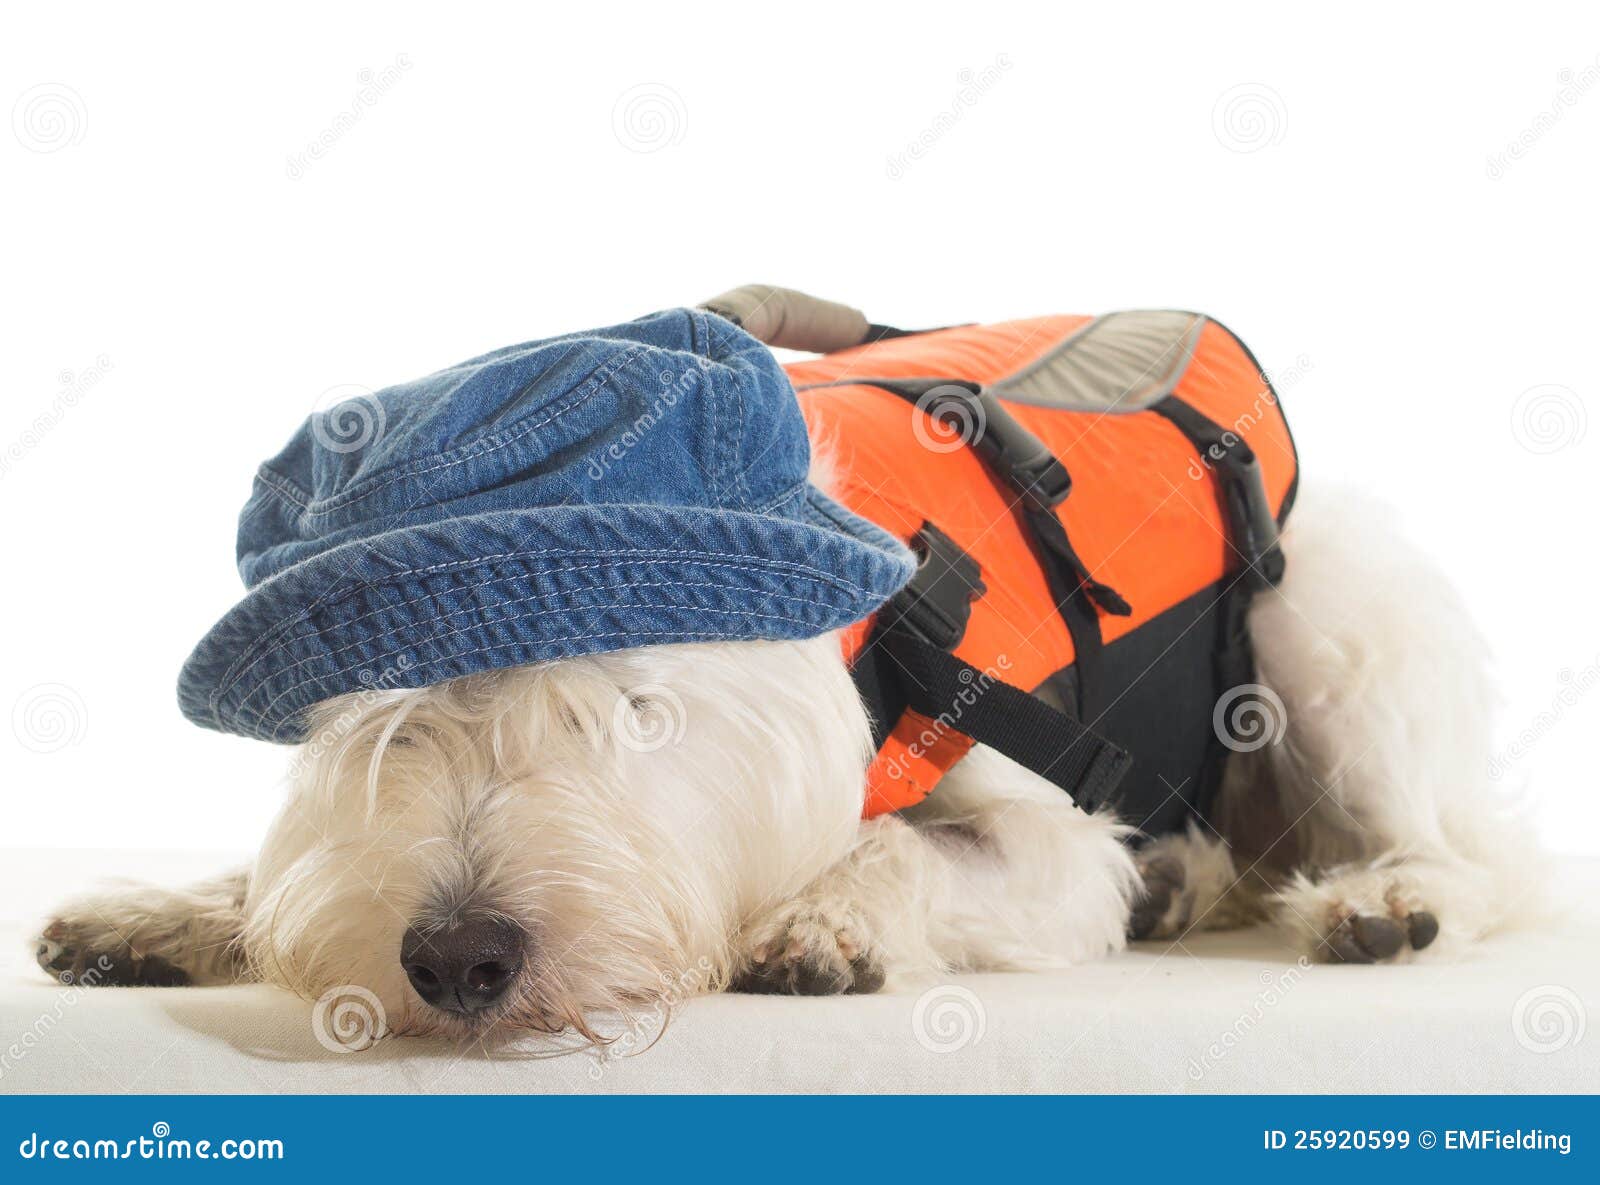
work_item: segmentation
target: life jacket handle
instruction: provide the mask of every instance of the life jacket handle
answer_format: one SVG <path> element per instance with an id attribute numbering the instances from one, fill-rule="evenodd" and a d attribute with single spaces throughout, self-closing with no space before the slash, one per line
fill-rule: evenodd
<path id="1" fill-rule="evenodd" d="M 791 289 L 761 284 L 745 284 L 701 303 L 700 307 L 726 318 L 768 346 L 826 354 L 889 338 L 907 336 L 912 332 L 870 322 L 859 309 L 840 303 L 822 299 Z"/>

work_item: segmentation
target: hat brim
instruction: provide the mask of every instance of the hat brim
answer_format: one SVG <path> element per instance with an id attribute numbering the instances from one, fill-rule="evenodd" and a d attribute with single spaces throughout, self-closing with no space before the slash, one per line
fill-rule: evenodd
<path id="1" fill-rule="evenodd" d="M 283 743 L 306 740 L 309 712 L 319 702 L 352 692 L 420 687 L 483 671 L 647 645 L 721 640 L 803 639 L 853 624 L 872 614 L 911 577 L 916 561 L 894 537 L 807 485 L 782 515 L 657 506 L 563 506 L 500 511 L 408 527 L 330 549 L 298 563 L 255 588 L 203 638 L 184 666 L 179 682 L 179 702 L 186 717 L 206 727 Z"/>

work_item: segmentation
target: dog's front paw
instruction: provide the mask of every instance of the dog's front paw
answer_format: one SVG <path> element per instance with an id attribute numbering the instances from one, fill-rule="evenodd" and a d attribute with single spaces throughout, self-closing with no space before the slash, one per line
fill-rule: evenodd
<path id="1" fill-rule="evenodd" d="M 882 963 L 869 942 L 865 921 L 856 909 L 838 902 L 799 901 L 782 908 L 748 933 L 745 942 L 748 953 L 729 990 L 744 993 L 810 995 L 863 994 L 875 992 L 883 986 L 885 976 Z"/>
<path id="2" fill-rule="evenodd" d="M 1142 855 L 1136 862 L 1143 886 L 1141 895 L 1132 910 L 1128 924 L 1127 937 L 1132 940 L 1174 936 L 1186 925 L 1193 894 L 1185 894 L 1186 875 L 1183 863 L 1173 855 L 1159 851 Z"/>
<path id="3" fill-rule="evenodd" d="M 189 983 L 189 974 L 160 956 L 141 952 L 97 920 L 77 921 L 58 917 L 49 923 L 36 940 L 36 960 L 39 966 L 65 984 L 80 986 L 183 986 Z"/>

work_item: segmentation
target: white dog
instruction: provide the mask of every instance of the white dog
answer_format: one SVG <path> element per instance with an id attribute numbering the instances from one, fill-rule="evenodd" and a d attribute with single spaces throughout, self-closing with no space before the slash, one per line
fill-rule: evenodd
<path id="1" fill-rule="evenodd" d="M 1287 729 L 1279 743 L 1233 755 L 1211 829 L 1163 838 L 1135 852 L 1123 821 L 1079 811 L 1063 793 L 988 750 L 975 749 L 923 804 L 899 815 L 860 820 L 870 727 L 835 640 L 665 645 L 517 668 L 415 690 L 366 692 L 325 704 L 294 769 L 290 797 L 252 867 L 181 892 L 141 888 L 85 898 L 61 910 L 39 939 L 38 962 L 55 973 L 111 964 L 103 983 L 207 985 L 261 979 L 313 998 L 338 985 L 361 985 L 381 998 L 392 1030 L 407 1034 L 569 1029 L 603 1040 L 606 1012 L 669 1005 L 686 993 L 732 989 L 800 993 L 873 992 L 952 971 L 1045 968 L 1101 958 L 1127 941 L 1276 919 L 1309 956 L 1352 963 L 1439 956 L 1505 924 L 1523 903 L 1536 865 L 1521 825 L 1491 794 L 1486 761 L 1492 696 L 1482 644 L 1451 589 L 1370 507 L 1304 499 L 1285 535 L 1287 579 L 1256 599 L 1250 618 L 1260 680 L 1281 700 Z"/>

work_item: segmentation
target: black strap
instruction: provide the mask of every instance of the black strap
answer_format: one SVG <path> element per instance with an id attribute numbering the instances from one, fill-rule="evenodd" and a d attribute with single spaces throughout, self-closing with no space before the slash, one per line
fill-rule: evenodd
<path id="1" fill-rule="evenodd" d="M 1065 791 L 1083 810 L 1094 810 L 1111 796 L 1132 764 L 1127 752 L 1086 728 L 1079 720 L 1055 710 L 1036 697 L 899 628 L 879 629 L 851 671 L 874 720 L 875 739 L 880 742 L 907 707 L 933 720 L 936 724 L 994 749 Z"/>
<path id="2" fill-rule="evenodd" d="M 848 382 L 879 387 L 911 403 L 936 419 L 947 419 L 964 428 L 980 426 L 969 441 L 991 472 L 1003 480 L 1021 500 L 1024 520 L 1034 540 L 1057 609 L 1072 639 L 1078 676 L 1075 682 L 1077 714 L 1086 717 L 1098 712 L 1104 691 L 1100 613 L 1128 616 L 1132 608 L 1116 590 L 1095 579 L 1075 549 L 1055 510 L 1071 491 L 1071 475 L 1046 445 L 979 384 L 967 380 L 858 378 Z"/>
<path id="3" fill-rule="evenodd" d="M 1267 498 L 1258 458 L 1240 433 L 1226 429 L 1183 400 L 1169 394 L 1150 408 L 1167 419 L 1185 435 L 1199 454 L 1203 465 L 1218 475 L 1217 490 L 1229 527 L 1230 540 L 1242 557 L 1245 579 L 1257 590 L 1278 585 L 1284 574 L 1284 558 L 1280 547 L 1278 525 Z"/>

